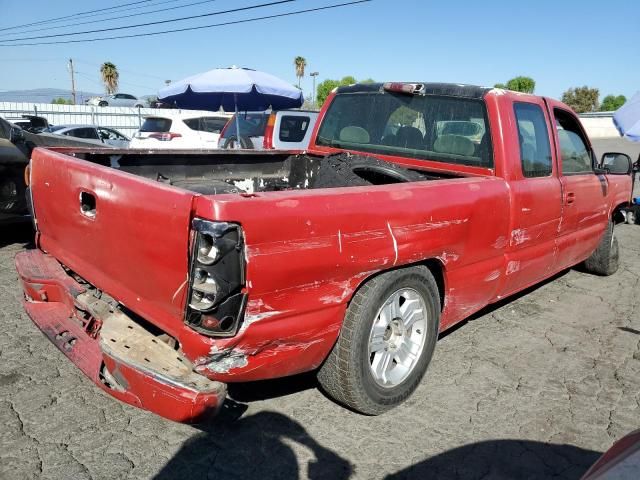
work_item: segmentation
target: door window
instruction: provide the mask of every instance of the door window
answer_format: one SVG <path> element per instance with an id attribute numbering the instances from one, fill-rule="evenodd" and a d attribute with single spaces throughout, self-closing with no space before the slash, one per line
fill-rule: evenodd
<path id="1" fill-rule="evenodd" d="M 94 139 L 98 140 L 99 138 L 97 132 L 95 128 L 77 128 L 69 131 L 64 134 L 66 135 L 86 139 Z"/>
<path id="2" fill-rule="evenodd" d="M 284 115 L 281 120 L 279 136 L 279 140 L 283 142 L 302 142 L 305 136 L 310 123 L 310 117 L 306 116 L 288 116 Z"/>
<path id="3" fill-rule="evenodd" d="M 513 105 L 517 123 L 520 149 L 520 156 L 523 175 L 526 177 L 546 177 L 551 175 L 552 171 L 552 158 L 547 125 L 542 108 L 538 105 L 531 103 L 518 102 Z"/>
<path id="4" fill-rule="evenodd" d="M 593 173 L 592 160 L 592 155 L 585 138 L 583 132 L 574 116 L 569 113 L 559 109 L 554 109 L 559 145 L 563 175 Z"/>

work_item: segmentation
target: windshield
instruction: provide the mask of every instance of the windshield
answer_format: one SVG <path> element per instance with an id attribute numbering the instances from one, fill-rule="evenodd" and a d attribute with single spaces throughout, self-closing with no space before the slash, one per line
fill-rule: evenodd
<path id="1" fill-rule="evenodd" d="M 469 98 L 431 95 L 423 96 L 381 92 L 339 93 L 330 105 L 321 125 L 316 144 L 330 147 L 389 155 L 484 167 L 493 167 L 493 161 L 486 109 L 484 101 Z"/>
<path id="2" fill-rule="evenodd" d="M 248 137 L 257 137 L 264 136 L 265 129 L 269 114 L 263 113 L 240 113 L 238 121 L 240 130 L 240 135 Z M 235 114 L 230 121 L 224 133 L 223 138 L 228 138 L 232 136 L 236 137 L 236 125 Z"/>

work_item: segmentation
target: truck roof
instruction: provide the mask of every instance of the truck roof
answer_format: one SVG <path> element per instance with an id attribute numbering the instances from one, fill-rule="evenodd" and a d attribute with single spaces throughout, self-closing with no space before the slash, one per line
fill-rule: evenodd
<path id="1" fill-rule="evenodd" d="M 424 85 L 424 94 L 429 95 L 436 95 L 462 97 L 468 98 L 481 99 L 494 88 L 471 85 L 449 83 L 427 82 L 399 82 L 402 83 L 416 83 Z M 337 93 L 355 93 L 379 91 L 384 85 L 384 83 L 372 83 L 368 84 L 355 84 L 347 86 L 342 86 L 337 88 Z"/>

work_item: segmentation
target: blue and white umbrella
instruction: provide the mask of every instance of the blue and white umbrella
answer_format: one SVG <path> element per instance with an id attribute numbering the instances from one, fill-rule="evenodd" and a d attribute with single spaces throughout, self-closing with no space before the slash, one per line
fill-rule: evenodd
<path id="1" fill-rule="evenodd" d="M 640 142 L 640 92 L 638 92 L 618 110 L 614 114 L 613 121 L 621 136 L 635 142 Z"/>
<path id="2" fill-rule="evenodd" d="M 246 68 L 233 67 L 219 68 L 174 82 L 159 91 L 158 99 L 184 109 L 219 110 L 221 106 L 226 111 L 263 111 L 269 108 L 276 110 L 295 108 L 302 106 L 304 100 L 302 91 L 282 80 L 270 74 Z"/>

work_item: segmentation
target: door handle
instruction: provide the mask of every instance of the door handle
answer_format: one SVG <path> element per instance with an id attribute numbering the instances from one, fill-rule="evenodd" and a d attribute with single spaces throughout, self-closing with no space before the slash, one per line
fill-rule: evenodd
<path id="1" fill-rule="evenodd" d="M 567 192 L 566 197 L 566 204 L 569 205 L 573 204 L 575 201 L 575 193 L 573 192 Z"/>

